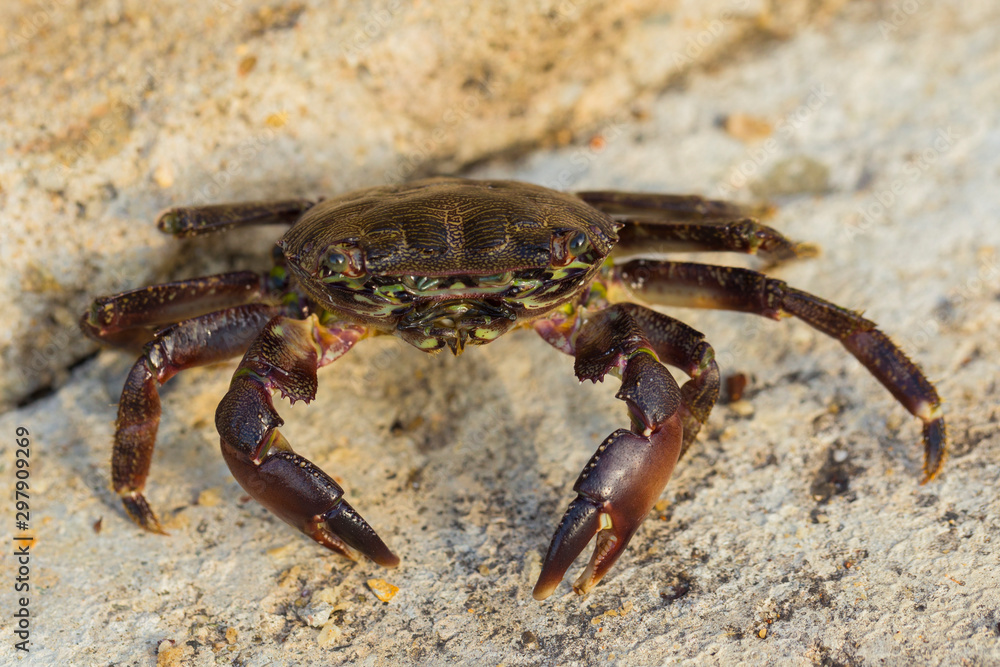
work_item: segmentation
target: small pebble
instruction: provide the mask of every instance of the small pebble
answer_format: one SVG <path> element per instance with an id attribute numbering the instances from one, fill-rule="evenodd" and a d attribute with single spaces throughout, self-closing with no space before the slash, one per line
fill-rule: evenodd
<path id="1" fill-rule="evenodd" d="M 174 182 L 174 176 L 172 168 L 168 163 L 162 163 L 154 171 L 153 178 L 158 186 L 164 189 L 171 187 Z"/>
<path id="2" fill-rule="evenodd" d="M 206 507 L 213 507 L 218 505 L 221 500 L 218 489 L 214 488 L 206 489 L 199 493 L 197 504 Z"/>
<path id="3" fill-rule="evenodd" d="M 723 124 L 725 131 L 731 136 L 745 142 L 757 141 L 769 137 L 773 131 L 772 124 L 762 118 L 743 113 L 735 113 L 727 116 Z"/>
<path id="4" fill-rule="evenodd" d="M 343 633 L 340 627 L 331 621 L 325 624 L 322 628 L 318 636 L 318 641 L 321 646 L 328 646 L 334 644 L 339 640 Z"/>
<path id="5" fill-rule="evenodd" d="M 381 579 L 369 579 L 366 583 L 378 599 L 384 602 L 388 602 L 398 593 L 399 588 Z"/>

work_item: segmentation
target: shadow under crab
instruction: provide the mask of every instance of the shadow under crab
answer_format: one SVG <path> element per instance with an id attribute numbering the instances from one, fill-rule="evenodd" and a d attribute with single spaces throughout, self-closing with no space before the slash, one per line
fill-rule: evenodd
<path id="1" fill-rule="evenodd" d="M 720 380 L 713 350 L 701 333 L 673 318 L 636 303 L 735 310 L 776 319 L 792 315 L 841 342 L 924 426 L 924 483 L 939 473 L 946 451 L 945 427 L 936 390 L 917 367 L 871 320 L 749 269 L 642 258 L 667 252 L 724 251 L 757 254 L 772 263 L 814 254 L 812 246 L 794 243 L 756 220 L 748 208 L 698 197 L 618 192 L 563 193 L 524 183 L 441 178 L 356 191 L 318 202 L 295 200 L 169 209 L 157 221 L 161 230 L 182 237 L 253 224 L 291 225 L 276 247 L 274 268 L 265 274 L 244 271 L 157 285 L 97 299 L 80 321 L 84 332 L 103 343 L 142 350 L 125 383 L 119 406 L 112 462 L 112 483 L 132 519 L 148 531 L 164 532 L 143 494 L 160 418 L 158 387 L 181 370 L 244 355 L 215 414 L 223 456 L 236 479 L 252 497 L 323 546 L 354 559 L 360 554 L 391 568 L 400 561 L 344 497 L 343 489 L 325 472 L 295 452 L 277 428 L 283 423 L 271 400 L 275 389 L 292 402 L 315 398 L 317 369 L 334 361 L 365 337 L 392 334 L 428 352 L 484 344 L 515 328 L 529 325 L 556 348 L 574 357 L 577 378 L 596 382 L 611 373 L 622 381 L 618 397 L 628 405 L 631 426 L 612 432 L 599 446 L 573 487 L 576 494 L 554 535 L 533 593 L 538 600 L 548 597 L 595 535 L 595 551 L 573 589 L 585 594 L 608 572 L 664 489 L 675 466 L 693 442 L 718 398 Z M 664 364 L 680 368 L 690 379 L 679 387 Z"/>

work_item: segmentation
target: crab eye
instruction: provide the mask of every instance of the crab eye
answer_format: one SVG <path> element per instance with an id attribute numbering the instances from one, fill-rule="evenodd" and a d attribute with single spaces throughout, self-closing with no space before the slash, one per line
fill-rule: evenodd
<path id="1" fill-rule="evenodd" d="M 336 273 L 344 273 L 350 265 L 348 257 L 343 253 L 335 251 L 329 254 L 325 259 L 323 263 L 323 268 L 331 274 Z"/>
<path id="2" fill-rule="evenodd" d="M 359 279 L 365 275 L 364 256 L 361 249 L 351 244 L 339 243 L 326 249 L 318 262 L 317 273 L 328 282 L 339 282 L 342 278 Z"/>
<path id="3" fill-rule="evenodd" d="M 589 243 L 586 234 L 582 232 L 579 232 L 570 239 L 568 245 L 569 252 L 574 256 L 578 256 L 585 251 Z"/>
<path id="4" fill-rule="evenodd" d="M 573 262 L 574 258 L 583 254 L 590 248 L 590 242 L 585 232 L 572 230 L 564 230 L 553 234 L 550 249 L 552 267 L 564 267 Z"/>

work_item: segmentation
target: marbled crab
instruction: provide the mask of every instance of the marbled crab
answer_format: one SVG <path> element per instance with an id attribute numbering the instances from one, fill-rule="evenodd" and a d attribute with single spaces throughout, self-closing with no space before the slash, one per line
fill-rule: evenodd
<path id="1" fill-rule="evenodd" d="M 614 431 L 599 446 L 572 489 L 577 493 L 555 532 L 533 594 L 539 601 L 551 595 L 574 560 L 596 535 L 594 554 L 573 588 L 585 594 L 608 572 L 664 489 L 677 461 L 689 449 L 719 395 L 720 377 L 713 350 L 700 332 L 669 316 L 631 302 L 637 296 L 649 304 L 734 310 L 775 318 L 794 316 L 841 342 L 923 425 L 924 483 L 939 473 L 946 452 L 946 434 L 938 393 L 916 365 L 869 319 L 749 269 L 642 258 L 670 251 L 727 251 L 757 254 L 773 262 L 811 254 L 811 245 L 793 243 L 737 205 L 698 197 L 604 191 L 565 193 L 519 182 L 438 178 L 356 191 L 320 201 L 292 200 L 168 209 L 157 219 L 160 230 L 183 237 L 253 224 L 279 224 L 291 226 L 277 244 L 273 269 L 264 274 L 242 271 L 152 286 L 97 299 L 81 321 L 84 332 L 101 342 L 143 351 L 128 376 L 120 399 L 112 459 L 112 483 L 130 517 L 147 531 L 164 532 L 143 494 L 160 418 L 158 387 L 180 370 L 244 355 L 215 414 L 222 453 L 235 478 L 254 499 L 323 546 L 354 559 L 360 553 L 383 567 L 395 567 L 399 560 L 345 498 L 343 490 L 328 474 L 294 451 L 277 428 L 283 423 L 272 403 L 273 390 L 293 401 L 315 398 L 318 371 L 368 336 L 392 334 L 427 352 L 488 343 L 513 328 L 530 326 L 555 348 L 574 356 L 577 378 L 597 382 L 610 373 L 622 380 L 618 396 L 628 407 L 631 426 Z M 690 378 L 680 387 L 664 364 L 679 368 Z"/>

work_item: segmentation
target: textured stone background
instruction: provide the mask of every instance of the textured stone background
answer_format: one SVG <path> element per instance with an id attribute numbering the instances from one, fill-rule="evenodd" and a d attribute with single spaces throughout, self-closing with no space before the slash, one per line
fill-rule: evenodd
<path id="1" fill-rule="evenodd" d="M 629 116 L 640 98 L 768 36 L 788 34 L 800 24 L 823 19 L 845 0 L 666 2 L 461 2 L 275 3 L 246 0 L 218 0 L 208 3 L 151 3 L 132 0 L 85 4 L 55 0 L 29 5 L 6 2 L 0 10 L 0 92 L 5 105 L 0 121 L 0 198 L 7 231 L 0 260 L 0 307 L 8 324 L 0 333 L 0 406 L 9 406 L 33 392 L 65 381 L 65 369 L 94 347 L 75 338 L 75 320 L 94 292 L 108 293 L 162 278 L 181 258 L 184 247 L 162 238 L 149 223 L 158 210 L 177 203 L 320 195 L 453 170 L 486 156 L 538 145 L 568 143 L 581 128 L 604 119 Z M 230 253 L 246 252 L 246 240 L 221 245 Z"/>
<path id="2" fill-rule="evenodd" d="M 107 486 L 114 403 L 132 358 L 108 351 L 68 371 L 58 391 L 0 415 L 0 476 L 10 485 L 14 427 L 32 430 L 34 650 L 26 664 L 618 664 L 1000 664 L 998 433 L 1000 290 L 1000 44 L 1000 10 L 990 3 L 856 3 L 772 40 L 750 39 L 656 95 L 666 76 L 619 90 L 561 136 L 558 113 L 521 135 L 558 144 L 512 161 L 480 164 L 473 176 L 508 176 L 571 189 L 612 187 L 771 199 L 780 205 L 774 226 L 823 246 L 823 256 L 776 272 L 792 284 L 867 313 L 911 353 L 946 397 L 954 452 L 940 480 L 919 487 L 919 425 L 840 347 L 796 321 L 774 323 L 733 314 L 675 311 L 710 336 L 726 371 L 750 375 L 748 405 L 721 406 L 613 573 L 585 599 L 563 587 L 544 605 L 530 600 L 532 580 L 577 474 L 601 438 L 626 420 L 613 384 L 578 386 L 566 359 L 525 331 L 459 357 L 429 357 L 392 340 L 370 340 L 321 374 L 319 398 L 310 406 L 281 407 L 290 441 L 340 479 L 354 503 L 404 559 L 395 572 L 346 562 L 311 545 L 243 496 L 219 456 L 211 415 L 231 376 L 231 365 L 187 372 L 164 387 L 164 417 L 148 493 L 173 534 L 167 539 L 141 533 L 124 517 Z M 262 9 L 241 4 L 234 23 L 192 14 L 173 19 L 221 36 L 191 44 L 218 54 L 212 65 L 183 49 L 177 56 L 190 62 L 144 93 L 118 154 L 81 156 L 68 173 L 58 169 L 59 132 L 83 109 L 121 97 L 86 86 L 176 40 L 152 38 L 168 28 L 142 12 L 56 6 L 33 59 L 7 51 L 2 86 L 26 89 L 3 127 L 38 135 L 7 142 L 0 195 L 14 242 L 4 244 L 5 275 L 17 277 L 11 344 L 71 331 L 73 315 L 92 293 L 254 261 L 248 238 L 177 245 L 152 235 L 147 220 L 167 202 L 192 200 L 231 162 L 243 165 L 216 198 L 308 194 L 379 181 L 412 152 L 396 143 L 429 137 L 403 124 L 361 135 L 360 120 L 343 139 L 372 152 L 359 155 L 311 139 L 329 127 L 311 112 L 293 121 L 266 102 L 310 97 L 286 91 L 292 71 L 303 86 L 326 68 L 304 51 L 331 19 L 308 7 L 291 28 L 254 31 Z M 460 123 L 415 172 L 445 170 L 516 143 Z M 383 94 L 412 110 L 417 90 L 388 84 L 352 100 L 358 118 L 385 113 Z M 683 52 L 685 42 L 614 40 L 633 63 Z M 241 142 L 264 130 L 270 117 L 277 126 L 265 147 L 241 163 Z M 63 61 L 92 41 L 109 47 L 94 61 L 79 61 L 76 81 Z M 53 245 L 30 255 L 20 241 L 25 220 Z M 380 577 L 401 589 L 388 604 L 379 601 L 365 582 Z M 70 113 L 41 96 L 52 79 L 65 86 Z M 589 5 L 564 4 L 581 12 L 561 33 L 578 40 Z M 0 629 L 0 662 L 16 660 L 7 622 Z M 332 111 L 339 91 L 310 83 L 307 88 Z M 4 348 L 7 373 L 32 359 Z M 676 25 L 665 10 L 635 26 Z M 422 127 L 428 133 L 449 107 L 444 102 Z M 483 37 L 503 63 L 508 45 Z M 54 321 L 40 319 L 39 303 L 57 307 Z M 240 79 L 240 63 L 254 54 L 258 64 Z M 15 606 L 6 584 L 0 602 L 5 614 Z M 12 517 L 0 525 L 0 538 L 10 545 Z M 550 86 L 550 103 L 576 108 Z M 611 74 L 581 86 L 601 91 Z M 272 232 L 253 235 L 265 249 Z"/>

